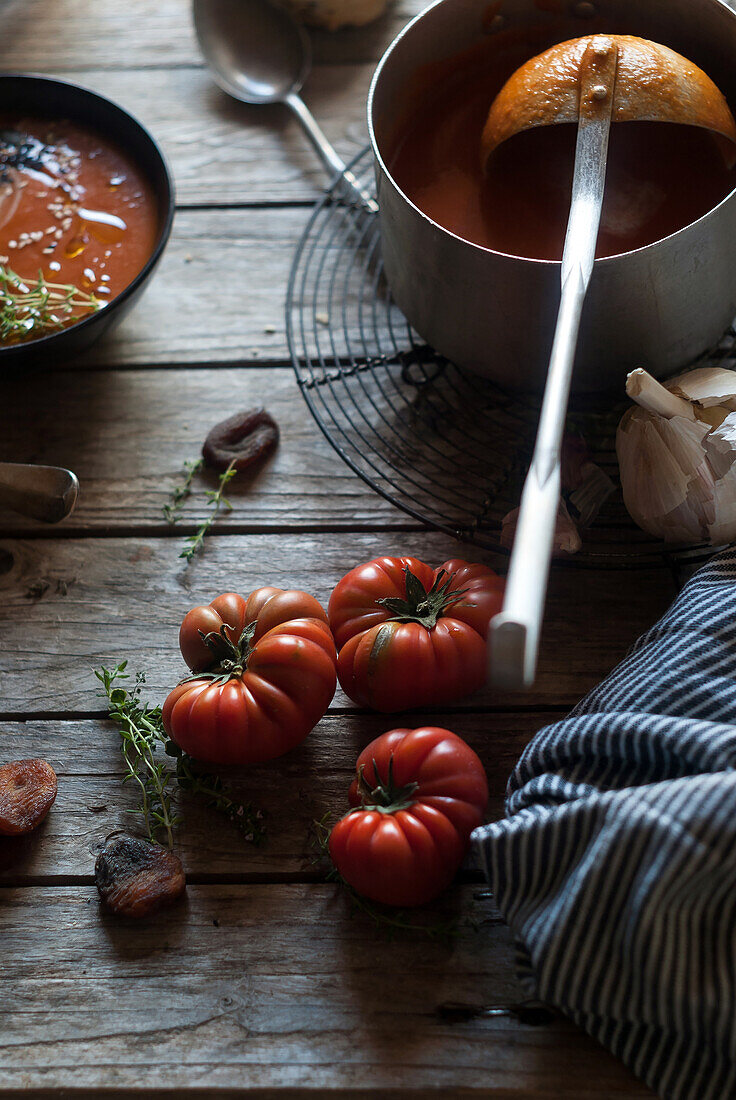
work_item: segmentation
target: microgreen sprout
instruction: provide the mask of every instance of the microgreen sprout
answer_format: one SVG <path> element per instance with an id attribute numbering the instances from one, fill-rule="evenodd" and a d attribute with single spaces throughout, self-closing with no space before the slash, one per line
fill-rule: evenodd
<path id="1" fill-rule="evenodd" d="M 105 301 L 70 284 L 58 284 L 47 281 L 40 269 L 36 281 L 24 279 L 7 266 L 0 265 L 0 341 L 5 343 L 20 342 L 63 328 L 87 315 L 97 312 L 106 305 Z"/>

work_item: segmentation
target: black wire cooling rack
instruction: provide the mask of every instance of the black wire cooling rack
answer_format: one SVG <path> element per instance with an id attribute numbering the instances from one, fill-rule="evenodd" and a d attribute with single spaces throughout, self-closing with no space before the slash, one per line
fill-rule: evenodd
<path id="1" fill-rule="evenodd" d="M 502 518 L 519 503 L 524 474 L 530 461 L 539 411 L 539 400 L 505 391 L 439 356 L 416 335 L 393 302 L 383 275 L 378 219 L 360 207 L 344 202 L 337 180 L 315 208 L 297 250 L 287 295 L 287 329 L 290 351 L 299 387 L 320 429 L 344 461 L 377 492 L 411 516 L 464 541 L 499 550 Z M 575 560 L 624 566 L 663 556 L 665 547 L 639 530 L 629 519 L 618 491 L 609 498 L 593 525 L 583 532 L 583 549 Z M 618 486 L 615 429 L 628 402 L 574 397 L 570 410 L 569 424 L 583 435 L 594 459 Z M 736 335 L 732 328 L 707 361 L 736 368 Z M 372 186 L 372 158 L 367 147 L 349 166 L 367 189 Z M 704 556 L 708 548 L 688 548 L 687 556 Z"/>

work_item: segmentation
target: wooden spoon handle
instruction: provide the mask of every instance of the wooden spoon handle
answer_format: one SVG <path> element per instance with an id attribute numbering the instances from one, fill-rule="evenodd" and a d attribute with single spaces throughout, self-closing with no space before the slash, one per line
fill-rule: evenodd
<path id="1" fill-rule="evenodd" d="M 578 334 L 583 305 L 593 267 L 603 199 L 616 65 L 616 44 L 602 37 L 591 42 L 581 65 L 580 108 L 571 206 L 561 268 L 561 298 L 533 459 L 525 481 L 502 611 L 492 620 L 489 641 L 490 680 L 494 686 L 512 690 L 530 688 L 535 678 L 539 640 L 561 488 L 561 448 Z"/>

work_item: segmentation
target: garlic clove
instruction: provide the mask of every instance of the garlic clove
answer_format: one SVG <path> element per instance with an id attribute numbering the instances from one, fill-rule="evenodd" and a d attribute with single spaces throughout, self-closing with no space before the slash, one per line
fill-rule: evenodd
<path id="1" fill-rule="evenodd" d="M 703 442 L 711 430 L 709 426 L 699 421 L 688 421 L 678 417 L 667 420 L 655 417 L 651 422 L 654 430 L 667 447 L 670 454 L 687 479 L 691 478 L 700 466 L 705 464 Z"/>
<path id="2" fill-rule="evenodd" d="M 579 484 L 569 495 L 569 503 L 572 507 L 576 523 L 583 528 L 589 527 L 595 519 L 604 503 L 615 490 L 614 484 L 605 472 L 597 465 L 589 461 L 581 467 Z"/>
<path id="3" fill-rule="evenodd" d="M 714 406 L 706 408 L 700 405 L 693 405 L 697 419 L 715 428 L 719 427 L 729 414 L 730 410 L 727 406 L 723 405 Z M 736 407 L 736 402 L 729 402 L 732 404 Z"/>
<path id="4" fill-rule="evenodd" d="M 736 477 L 733 473 L 728 475 L 715 483 L 715 519 L 707 528 L 708 541 L 715 546 L 724 546 L 728 542 L 733 542 L 736 531 Z"/>
<path id="5" fill-rule="evenodd" d="M 649 533 L 669 541 L 700 541 L 706 534 L 704 522 L 694 509 L 713 500 L 713 479 L 704 458 L 702 440 L 710 429 L 705 425 L 676 416 L 669 420 L 634 408 L 624 416 L 618 430 L 616 442 L 625 506 L 636 523 Z"/>
<path id="6" fill-rule="evenodd" d="M 704 439 L 705 451 L 716 478 L 722 478 L 728 473 L 736 460 L 736 412 L 731 412 L 726 415 L 720 424 L 713 429 Z"/>
<path id="7" fill-rule="evenodd" d="M 714 546 L 723 545 L 733 541 L 736 533 L 736 468 L 732 468 L 728 474 L 716 482 L 715 487 L 714 503 L 715 513 L 713 521 L 708 526 L 708 539 Z"/>
<path id="8" fill-rule="evenodd" d="M 560 498 L 553 543 L 553 558 L 576 553 L 582 548 L 582 541 L 578 530 L 568 511 L 564 501 Z M 520 508 L 517 507 L 503 517 L 500 542 L 503 547 L 511 549 L 513 545 Z"/>
<path id="9" fill-rule="evenodd" d="M 575 554 L 582 548 L 582 540 L 577 527 L 570 515 L 564 501 L 560 498 L 554 540 L 554 549 L 564 554 Z"/>

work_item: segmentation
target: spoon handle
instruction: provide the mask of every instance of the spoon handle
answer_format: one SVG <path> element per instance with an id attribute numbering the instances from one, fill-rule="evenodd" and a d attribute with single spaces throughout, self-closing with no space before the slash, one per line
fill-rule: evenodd
<path id="1" fill-rule="evenodd" d="M 371 213 L 377 213 L 379 208 L 377 203 L 370 193 L 363 189 L 358 180 L 345 164 L 336 151 L 299 95 L 293 92 L 286 97 L 285 101 L 299 120 L 304 130 L 331 176 L 337 174 L 341 176 L 349 197 L 360 204 Z"/>
<path id="2" fill-rule="evenodd" d="M 533 458 L 523 489 L 503 608 L 492 621 L 489 638 L 490 676 L 493 685 L 512 690 L 529 688 L 533 684 L 561 487 L 561 450 L 572 374 L 582 310 L 593 267 L 603 199 L 617 55 L 616 45 L 601 35 L 592 41 L 581 64 L 580 103 L 572 197 L 561 268 L 561 298 Z"/>
<path id="3" fill-rule="evenodd" d="M 71 513 L 77 501 L 79 485 L 76 475 L 70 471 L 62 468 L 26 464 L 0 463 L 0 505 L 31 518 L 50 523 L 57 523 Z"/>

